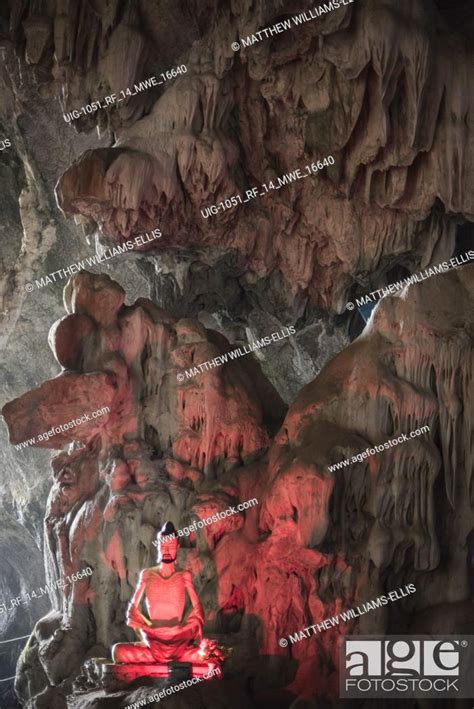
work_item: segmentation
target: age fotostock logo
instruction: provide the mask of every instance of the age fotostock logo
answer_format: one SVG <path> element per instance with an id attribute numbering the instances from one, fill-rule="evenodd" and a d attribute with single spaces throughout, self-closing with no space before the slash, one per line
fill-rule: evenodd
<path id="1" fill-rule="evenodd" d="M 343 639 L 341 649 L 340 698 L 434 698 L 447 697 L 468 698 L 474 696 L 474 680 L 470 671 L 473 660 L 474 636 L 348 636 Z"/>

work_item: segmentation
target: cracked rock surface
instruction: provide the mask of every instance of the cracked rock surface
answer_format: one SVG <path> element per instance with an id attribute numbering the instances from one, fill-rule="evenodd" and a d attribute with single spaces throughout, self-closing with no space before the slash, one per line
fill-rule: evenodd
<path id="1" fill-rule="evenodd" d="M 411 582 L 417 593 L 358 622 L 360 632 L 387 633 L 441 604 L 454 617 L 469 590 L 465 564 L 460 563 L 472 522 L 472 265 L 407 289 L 399 296 L 382 300 L 361 336 L 338 355 L 298 395 L 288 410 L 253 360 L 242 358 L 181 382 L 177 376 L 194 362 L 210 360 L 229 348 L 223 336 L 190 319 L 177 320 L 145 299 L 125 307 L 123 290 L 106 276 L 76 275 L 66 289 L 67 322 L 81 314 L 92 326 L 79 333 L 63 373 L 3 407 L 6 422 L 20 439 L 37 434 L 36 411 L 41 410 L 46 428 L 73 417 L 81 390 L 85 406 L 102 389 L 111 413 L 81 426 L 81 447 L 53 458 L 53 481 L 46 513 L 47 574 L 51 581 L 64 579 L 89 566 L 93 575 L 67 586 L 55 600 L 56 614 L 37 623 L 26 658 L 20 663 L 17 688 L 25 701 L 31 686 L 51 693 L 71 695 L 71 685 L 87 657 L 108 656 L 110 645 L 129 636 L 122 620 L 140 569 L 153 563 L 155 551 L 152 542 L 163 521 L 170 518 L 178 529 L 237 503 L 257 497 L 259 507 L 192 534 L 180 554 L 180 563 L 194 574 L 206 614 L 206 630 L 233 651 L 226 670 L 240 679 L 254 666 L 274 693 L 282 690 L 281 677 L 296 696 L 333 695 L 337 687 L 335 635 L 327 633 L 291 649 L 299 663 L 296 673 L 277 639 Z M 335 463 L 405 433 L 408 440 L 347 468 Z M 79 440 L 75 428 L 48 440 L 50 448 Z M 68 329 L 54 328 L 53 349 L 61 351 Z M 71 402 L 63 379 L 76 377 Z M 420 436 L 409 434 L 427 425 Z M 338 628 L 338 632 L 354 631 L 354 627 Z M 272 670 L 264 663 L 274 657 Z"/>
<path id="2" fill-rule="evenodd" d="M 2 485 L 0 489 L 0 578 L 5 599 L 60 580 L 65 587 L 0 617 L 3 639 L 30 634 L 29 641 L 7 647 L 4 676 L 16 675 L 15 688 L 0 683 L 0 704 L 14 708 L 122 707 L 151 695 L 148 687 L 111 694 L 87 685 L 81 666 L 93 657 L 110 657 L 111 643 L 135 639 L 123 620 L 140 569 L 155 562 L 154 535 L 166 518 L 182 527 L 255 496 L 259 506 L 192 534 L 179 552 L 179 564 L 191 571 L 206 614 L 205 632 L 227 649 L 226 679 L 166 700 L 170 706 L 246 706 L 298 706 L 304 702 L 337 701 L 337 637 L 346 633 L 471 632 L 474 621 L 466 560 L 473 516 L 473 266 L 457 267 L 383 299 L 372 311 L 345 308 L 359 297 L 464 252 L 473 253 L 473 64 L 474 14 L 467 0 L 360 0 L 300 24 L 293 19 L 315 7 L 309 0 L 188 0 L 39 3 L 25 0 L 0 9 L 0 141 L 8 136 L 12 146 L 0 152 L 2 351 Z M 409 583 L 417 589 L 406 598 L 284 648 L 278 640 Z M 37 280 L 159 227 L 163 236 L 98 265 L 38 287 Z M 179 66 L 186 69 L 159 85 L 73 119 L 73 112 Z M 187 377 L 185 371 L 292 326 L 295 332 L 237 359 Z M 14 447 L 76 417 L 107 405 L 107 414 L 24 449 Z M 425 425 L 424 434 L 347 466 L 338 462 Z M 257 41 L 255 32 L 289 20 L 291 29 Z M 66 577 L 88 566 L 93 575 L 70 583 Z M 305 168 L 329 156 L 335 161 L 310 174 Z"/>

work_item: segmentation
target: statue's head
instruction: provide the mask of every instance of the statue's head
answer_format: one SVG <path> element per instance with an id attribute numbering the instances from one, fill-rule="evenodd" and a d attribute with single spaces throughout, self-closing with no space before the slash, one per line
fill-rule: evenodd
<path id="1" fill-rule="evenodd" d="M 172 522 L 168 521 L 164 523 L 157 536 L 158 560 L 159 563 L 173 563 L 176 559 L 179 546 L 178 538 L 176 534 L 176 530 Z"/>

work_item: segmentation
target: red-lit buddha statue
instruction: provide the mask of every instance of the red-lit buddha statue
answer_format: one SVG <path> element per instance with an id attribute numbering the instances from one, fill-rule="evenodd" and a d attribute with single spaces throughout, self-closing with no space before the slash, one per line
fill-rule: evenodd
<path id="1" fill-rule="evenodd" d="M 222 656 L 214 641 L 203 640 L 202 633 L 204 614 L 192 581 L 191 572 L 176 570 L 175 563 L 179 544 L 173 524 L 167 521 L 157 535 L 158 549 L 158 565 L 144 570 L 140 574 L 138 584 L 127 611 L 127 624 L 136 630 L 143 641 L 134 643 L 120 643 L 113 646 L 112 654 L 114 662 L 126 665 L 158 665 L 163 667 L 162 673 L 157 666 L 154 676 L 165 676 L 168 672 L 168 662 L 191 663 L 193 676 L 200 676 L 209 670 L 221 666 Z M 183 618 L 187 594 L 192 605 L 192 610 Z M 145 599 L 147 615 L 141 613 L 140 606 Z M 143 673 L 139 672 L 131 673 L 137 676 Z"/>

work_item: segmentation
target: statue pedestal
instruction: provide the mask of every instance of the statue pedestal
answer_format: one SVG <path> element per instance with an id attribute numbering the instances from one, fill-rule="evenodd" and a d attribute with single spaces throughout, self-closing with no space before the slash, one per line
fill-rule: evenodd
<path id="1" fill-rule="evenodd" d="M 111 663 L 102 665 L 102 677 L 104 680 L 109 679 L 113 679 L 119 682 L 127 684 L 132 682 L 139 677 L 162 678 L 167 678 L 171 675 L 168 664 L 117 664 Z"/>
<path id="2" fill-rule="evenodd" d="M 219 664 L 212 661 L 208 661 L 200 663 L 192 662 L 194 663 L 174 662 L 158 664 L 144 664 L 136 663 L 124 664 L 108 662 L 100 665 L 103 686 L 112 686 L 115 684 L 127 685 L 139 678 L 144 678 L 169 679 L 174 683 L 178 683 L 184 680 L 193 678 L 214 679 L 220 679 L 220 673 L 213 674 L 210 678 L 203 677 L 212 671 L 218 669 Z"/>

